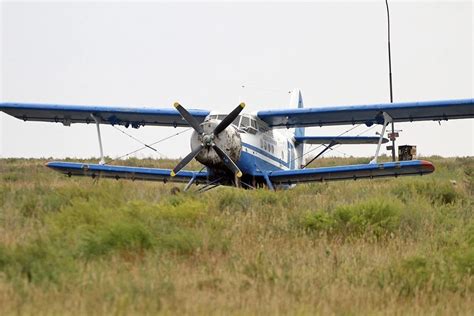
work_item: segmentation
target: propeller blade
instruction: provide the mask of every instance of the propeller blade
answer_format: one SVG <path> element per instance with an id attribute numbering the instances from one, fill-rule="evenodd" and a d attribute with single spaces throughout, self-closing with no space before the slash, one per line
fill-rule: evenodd
<path id="1" fill-rule="evenodd" d="M 203 130 L 198 121 L 183 107 L 177 102 L 175 102 L 174 105 L 175 107 L 186 122 L 199 134 L 203 134 Z"/>
<path id="2" fill-rule="evenodd" d="M 239 178 L 242 176 L 242 172 L 240 170 L 237 166 L 223 150 L 216 145 L 215 144 L 212 146 L 218 155 L 222 160 L 227 167 Z"/>
<path id="3" fill-rule="evenodd" d="M 190 153 L 180 161 L 176 167 L 170 172 L 171 177 L 173 177 L 184 167 L 196 156 L 198 155 L 200 151 L 205 147 L 201 144 L 201 145 L 197 147 Z"/>
<path id="4" fill-rule="evenodd" d="M 213 133 L 217 136 L 219 134 L 229 126 L 234 120 L 238 116 L 245 106 L 245 103 L 240 103 L 235 109 L 224 118 L 215 129 Z"/>

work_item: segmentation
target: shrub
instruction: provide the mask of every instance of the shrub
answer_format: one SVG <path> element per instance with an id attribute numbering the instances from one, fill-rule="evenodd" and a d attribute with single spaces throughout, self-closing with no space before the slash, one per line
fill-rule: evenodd
<path id="1" fill-rule="evenodd" d="M 239 191 L 234 189 L 226 189 L 219 192 L 218 205 L 219 210 L 224 211 L 228 210 L 229 211 L 248 211 L 252 205 L 252 200 L 250 196 L 251 193 L 243 191 Z"/>
<path id="2" fill-rule="evenodd" d="M 30 282 L 39 283 L 37 282 L 48 281 L 57 282 L 63 273 L 72 271 L 72 258 L 56 247 L 49 242 L 37 240 L 28 244 L 15 247 L 11 249 L 0 249 L 0 271 L 4 271 L 11 280 L 20 277 L 25 277 Z"/>
<path id="3" fill-rule="evenodd" d="M 432 180 L 428 182 L 416 180 L 407 180 L 402 184 L 395 187 L 392 191 L 395 195 L 404 201 L 408 201 L 414 198 L 418 195 L 423 196 L 430 200 L 434 204 L 452 204 L 463 198 L 463 194 L 457 191 L 455 187 L 451 183 Z"/>
<path id="4" fill-rule="evenodd" d="M 115 222 L 110 225 L 100 226 L 84 235 L 82 239 L 82 244 L 80 250 L 81 255 L 87 258 L 91 258 L 97 256 L 104 255 L 116 250 L 132 250 L 136 252 L 151 248 L 153 245 L 153 236 L 143 224 L 131 222 Z"/>
<path id="5" fill-rule="evenodd" d="M 327 232 L 331 230 L 336 224 L 336 220 L 329 214 L 326 212 L 321 211 L 304 214 L 302 222 L 304 228 L 310 231 L 314 231 Z"/>
<path id="6" fill-rule="evenodd" d="M 390 277 L 390 283 L 398 283 L 400 290 L 399 294 L 405 296 L 414 294 L 427 284 L 430 279 L 432 274 L 434 273 L 432 264 L 426 258 L 418 256 L 413 257 L 403 260 L 400 264 L 392 266 L 389 270 Z"/>
<path id="7" fill-rule="evenodd" d="M 385 236 L 393 232 L 399 227 L 402 210 L 401 204 L 397 201 L 388 201 L 384 199 L 374 199 L 349 205 L 342 205 L 337 207 L 331 211 L 320 211 L 303 214 L 300 224 L 306 231 L 315 231 L 324 232 L 344 237 L 370 235 L 377 237 Z"/>

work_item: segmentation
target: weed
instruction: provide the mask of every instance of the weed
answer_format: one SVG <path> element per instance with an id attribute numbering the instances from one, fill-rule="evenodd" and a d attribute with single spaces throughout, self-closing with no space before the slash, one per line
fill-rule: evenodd
<path id="1" fill-rule="evenodd" d="M 472 182 L 473 158 L 457 159 L 434 157 L 436 172 L 429 176 L 302 185 L 288 191 L 244 190 L 221 188 L 202 194 L 186 192 L 170 196 L 170 186 L 159 183 L 105 180 L 93 183 L 87 178 L 67 178 L 44 167 L 45 160 L 0 159 L 0 314 L 89 314 L 94 313 L 123 314 L 377 314 L 382 310 L 389 314 L 469 314 L 474 308 L 474 230 Z M 131 159 L 120 163 L 166 168 L 173 167 L 177 162 L 171 160 Z M 368 162 L 365 158 L 325 158 L 315 162 L 320 166 Z"/>

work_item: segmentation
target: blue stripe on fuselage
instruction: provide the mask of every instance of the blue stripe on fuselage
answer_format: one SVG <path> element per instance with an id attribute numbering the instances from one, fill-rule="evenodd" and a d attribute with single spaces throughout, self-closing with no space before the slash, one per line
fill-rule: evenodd
<path id="1" fill-rule="evenodd" d="M 257 152 L 262 155 L 284 166 L 288 168 L 289 168 L 289 164 L 286 162 L 280 159 L 261 149 L 255 146 L 251 145 L 247 143 L 242 143 L 242 146 L 250 149 Z M 276 167 L 277 169 L 281 169 L 275 166 L 273 167 Z"/>
<path id="2" fill-rule="evenodd" d="M 280 171 L 285 170 L 262 159 L 250 153 L 242 151 L 240 158 L 237 164 L 238 166 L 244 174 L 255 175 L 261 176 L 263 172 Z"/>

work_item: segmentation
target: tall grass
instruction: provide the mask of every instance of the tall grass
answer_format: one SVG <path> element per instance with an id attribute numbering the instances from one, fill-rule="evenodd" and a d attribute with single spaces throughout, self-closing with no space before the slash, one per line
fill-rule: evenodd
<path id="1" fill-rule="evenodd" d="M 470 158 L 446 159 L 433 157 L 438 170 L 430 176 L 406 178 L 301 185 L 292 190 L 272 192 L 263 190 L 250 191 L 221 188 L 202 194 L 190 193 L 170 194 L 171 184 L 67 178 L 45 168 L 42 160 L 0 159 L 0 314 L 77 314 L 96 313 L 237 314 L 469 314 L 474 308 L 474 255 L 473 180 L 474 160 Z M 129 164 L 167 167 L 175 161 L 141 161 L 134 159 Z M 350 159 L 322 159 L 320 165 L 360 162 Z"/>

